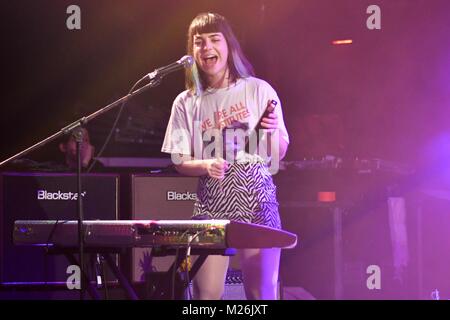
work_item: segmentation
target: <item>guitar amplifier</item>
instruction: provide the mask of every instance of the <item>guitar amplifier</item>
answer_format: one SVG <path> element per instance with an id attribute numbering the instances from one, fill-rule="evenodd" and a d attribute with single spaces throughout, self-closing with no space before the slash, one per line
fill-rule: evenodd
<path id="1" fill-rule="evenodd" d="M 78 220 L 77 205 L 77 179 L 76 174 L 68 173 L 27 173 L 5 172 L 0 175 L 0 284 L 50 284 L 65 283 L 68 276 L 66 272 L 69 262 L 63 255 L 47 255 L 43 248 L 24 246 L 14 246 L 12 239 L 14 220 Z M 82 174 L 82 191 L 84 219 L 89 220 L 118 220 L 119 200 L 118 196 L 119 188 L 119 176 L 114 174 Z"/>
<path id="2" fill-rule="evenodd" d="M 175 175 L 143 174 L 136 174 L 131 176 L 132 202 L 132 220 L 189 220 L 192 215 L 194 202 L 196 198 L 196 194 L 198 178 Z M 174 256 L 158 257 L 153 257 L 151 254 L 152 248 L 132 248 L 132 255 L 131 277 L 134 282 L 145 281 L 145 274 L 149 272 L 163 272 L 168 270 L 174 259 Z"/>

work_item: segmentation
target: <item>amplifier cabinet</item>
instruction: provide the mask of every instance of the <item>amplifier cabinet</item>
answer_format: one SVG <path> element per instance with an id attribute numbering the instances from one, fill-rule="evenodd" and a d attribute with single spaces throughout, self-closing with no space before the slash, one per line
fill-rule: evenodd
<path id="1" fill-rule="evenodd" d="M 189 177 L 178 175 L 153 175 L 137 174 L 131 176 L 132 204 L 132 220 L 189 220 L 193 212 L 193 206 L 195 201 L 198 181 L 198 177 Z M 134 248 L 132 251 L 132 259 L 131 274 L 133 282 L 140 281 L 145 281 L 145 272 L 155 271 L 159 272 L 168 270 L 174 259 L 174 256 L 158 257 L 152 257 L 151 252 L 151 248 Z"/>
<path id="2" fill-rule="evenodd" d="M 66 272 L 69 262 L 63 255 L 46 255 L 44 247 L 20 246 L 14 246 L 12 237 L 14 220 L 77 220 L 77 179 L 76 174 L 66 173 L 29 173 L 5 172 L 0 175 L 0 284 L 11 283 L 25 284 L 34 283 L 65 283 L 68 276 Z M 119 176 L 114 174 L 82 174 L 82 189 L 84 220 L 117 220 L 119 204 Z"/>

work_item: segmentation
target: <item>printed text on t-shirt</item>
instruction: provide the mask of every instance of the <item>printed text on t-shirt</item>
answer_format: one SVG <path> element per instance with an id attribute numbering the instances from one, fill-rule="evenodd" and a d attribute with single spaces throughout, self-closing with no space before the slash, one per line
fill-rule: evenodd
<path id="1" fill-rule="evenodd" d="M 213 119 L 208 118 L 202 121 L 202 131 L 213 128 L 221 129 L 228 126 L 236 121 L 241 121 L 245 119 L 251 117 L 247 107 L 241 102 L 238 103 L 233 105 L 227 108 L 224 108 L 214 112 Z"/>

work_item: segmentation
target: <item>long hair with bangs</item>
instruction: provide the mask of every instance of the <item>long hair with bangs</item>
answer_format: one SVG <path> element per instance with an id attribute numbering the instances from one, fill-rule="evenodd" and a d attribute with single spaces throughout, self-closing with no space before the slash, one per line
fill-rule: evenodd
<path id="1" fill-rule="evenodd" d="M 229 23 L 224 17 L 216 13 L 200 13 L 192 21 L 188 30 L 187 41 L 187 54 L 193 56 L 193 39 L 196 34 L 219 32 L 223 34 L 228 46 L 229 54 L 228 59 L 229 75 L 233 81 L 244 77 L 254 76 L 254 71 L 253 67 L 244 54 L 236 37 L 233 32 Z M 194 63 L 193 67 L 186 69 L 185 85 L 188 90 L 197 95 L 201 94 L 206 85 L 206 81 L 201 70 L 199 70 L 196 63 Z"/>

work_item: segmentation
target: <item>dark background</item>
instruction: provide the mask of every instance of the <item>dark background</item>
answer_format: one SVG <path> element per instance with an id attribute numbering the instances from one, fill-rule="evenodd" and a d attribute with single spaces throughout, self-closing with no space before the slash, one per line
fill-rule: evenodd
<path id="1" fill-rule="evenodd" d="M 337 190 L 338 200 L 351 200 L 353 205 L 344 216 L 344 240 L 347 259 L 343 269 L 379 263 L 385 270 L 392 266 L 385 197 L 394 195 L 406 197 L 408 206 L 408 232 L 411 263 L 406 281 L 397 287 L 391 283 L 384 286 L 390 295 L 362 295 L 359 287 L 350 298 L 428 298 L 434 287 L 443 290 L 442 297 L 450 297 L 449 252 L 450 129 L 448 124 L 450 100 L 450 2 L 445 0 L 337 0 L 272 1 L 264 0 L 236 1 L 177 1 L 109 0 L 81 1 L 19 0 L 2 4 L 0 24 L 2 47 L 0 59 L 3 80 L 0 113 L 0 161 L 56 132 L 65 125 L 91 113 L 125 95 L 135 81 L 156 68 L 174 62 L 185 54 L 186 34 L 190 20 L 201 11 L 217 11 L 228 18 L 258 76 L 272 84 L 281 98 L 286 123 L 291 140 L 286 160 L 298 160 L 330 154 L 353 159 L 381 159 L 411 166 L 417 172 L 413 177 L 339 172 L 281 172 L 277 181 L 285 229 L 299 234 L 302 241 L 296 250 L 285 254 L 281 265 L 289 268 L 283 278 L 289 282 L 289 275 L 299 275 L 289 285 L 304 287 L 318 298 L 333 298 L 333 214 L 323 208 L 289 205 L 292 200 L 315 200 L 316 192 L 327 188 Z M 176 95 L 185 88 L 182 71 L 166 76 L 160 86 L 149 90 L 129 103 L 120 118 L 118 129 L 105 152 L 105 156 L 140 157 L 161 157 L 160 149 L 172 102 Z M 111 128 L 117 108 L 88 123 L 92 142 L 99 149 Z M 81 30 L 68 30 L 66 7 L 76 3 L 81 9 Z M 381 30 L 368 30 L 366 8 L 374 3 L 381 8 Z M 37 160 L 47 160 L 55 156 L 56 145 L 50 144 L 25 157 Z M 331 41 L 351 38 L 354 44 L 335 46 Z M 363 285 L 367 276 L 362 268 L 357 274 Z M 398 296 L 394 289 L 403 291 Z"/>
<path id="2" fill-rule="evenodd" d="M 310 1 L 137 1 L 19 1 L 5 3 L 2 8 L 1 28 L 3 47 L 0 60 L 2 64 L 1 137 L 0 156 L 4 159 L 55 132 L 65 125 L 102 107 L 126 94 L 133 83 L 146 73 L 176 60 L 185 54 L 185 36 L 189 23 L 199 11 L 217 11 L 229 19 L 258 75 L 271 83 L 278 92 L 282 101 L 287 125 L 292 141 L 287 159 L 300 159 L 305 156 L 336 153 L 332 146 L 315 154 L 308 153 L 304 146 L 308 133 L 303 124 L 304 117 L 314 114 L 334 116 L 335 128 L 315 143 L 335 144 L 336 132 L 339 132 L 340 153 L 347 156 L 374 157 L 414 164 L 431 156 L 425 150 L 437 137 L 441 138 L 439 145 L 449 142 L 447 121 L 450 96 L 450 47 L 449 2 L 442 0 L 386 1 L 330 0 Z M 183 89 L 184 81 L 182 71 L 165 78 L 162 84 L 132 101 L 122 115 L 119 127 L 123 132 L 112 140 L 117 146 L 105 154 L 113 156 L 158 156 L 163 134 L 173 99 Z M 112 124 L 117 108 L 89 123 L 94 141 L 98 149 Z M 67 8 L 72 3 L 81 7 L 81 30 L 66 29 Z M 368 30 L 366 9 L 372 3 L 381 7 L 381 30 Z M 338 39 L 353 39 L 353 45 L 332 46 L 331 41 Z M 36 158 L 39 152 L 27 157 Z"/>

